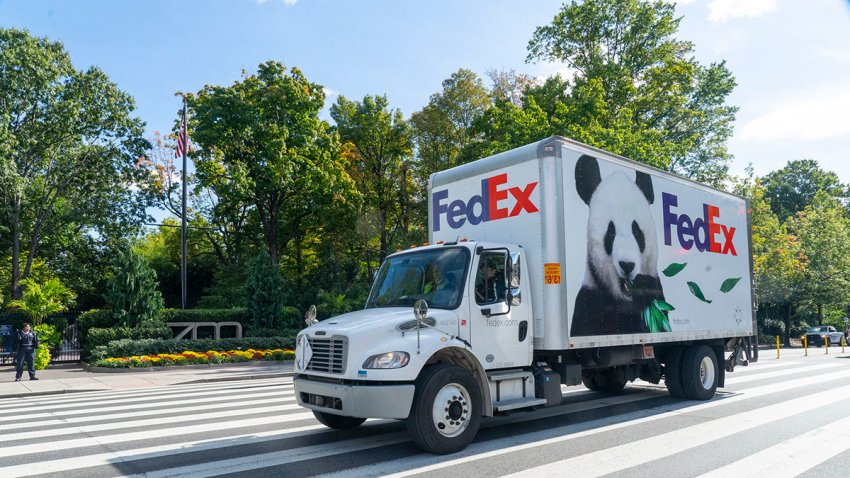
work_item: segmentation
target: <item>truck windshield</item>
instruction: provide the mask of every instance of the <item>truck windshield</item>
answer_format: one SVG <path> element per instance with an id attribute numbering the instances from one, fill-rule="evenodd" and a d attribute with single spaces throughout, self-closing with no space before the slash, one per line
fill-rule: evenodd
<path id="1" fill-rule="evenodd" d="M 412 306 L 418 299 L 425 299 L 430 307 L 442 309 L 455 309 L 460 303 L 470 254 L 466 248 L 453 248 L 434 249 L 397 255 L 386 259 L 378 272 L 366 305 L 367 308 L 380 307 Z"/>

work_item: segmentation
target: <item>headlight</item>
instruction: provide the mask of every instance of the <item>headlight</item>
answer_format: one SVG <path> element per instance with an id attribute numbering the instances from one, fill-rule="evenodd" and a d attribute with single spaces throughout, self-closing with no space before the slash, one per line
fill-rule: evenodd
<path id="1" fill-rule="evenodd" d="M 363 364 L 363 369 L 390 369 L 401 368 L 407 365 L 409 361 L 409 354 L 401 351 L 394 351 L 376 355 L 369 357 Z"/>

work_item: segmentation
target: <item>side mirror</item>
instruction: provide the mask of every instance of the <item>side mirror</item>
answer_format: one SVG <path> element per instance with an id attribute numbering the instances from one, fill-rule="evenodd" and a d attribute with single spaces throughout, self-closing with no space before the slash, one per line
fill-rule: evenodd
<path id="1" fill-rule="evenodd" d="M 508 277 L 509 285 L 510 289 L 516 289 L 520 287 L 521 277 L 521 257 L 519 252 L 514 252 L 510 254 L 510 268 L 508 269 L 510 273 Z"/>
<path id="2" fill-rule="evenodd" d="M 308 327 L 317 324 L 318 320 L 316 318 L 317 311 L 315 305 L 311 305 L 307 312 L 305 314 L 305 322 Z"/>

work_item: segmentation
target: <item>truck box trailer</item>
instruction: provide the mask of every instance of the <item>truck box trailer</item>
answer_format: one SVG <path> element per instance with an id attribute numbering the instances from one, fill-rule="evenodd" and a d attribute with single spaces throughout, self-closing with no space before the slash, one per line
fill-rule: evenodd
<path id="1" fill-rule="evenodd" d="M 405 419 L 415 444 L 432 453 L 450 453 L 462 449 L 475 438 L 482 417 L 559 405 L 562 385 L 578 385 L 608 393 L 620 393 L 628 382 L 639 379 L 658 384 L 663 379 L 673 397 L 709 400 L 735 366 L 757 360 L 749 212 L 745 199 L 562 137 L 554 137 L 431 175 L 429 183 L 429 244 L 389 255 L 377 272 L 365 309 L 316 323 L 303 330 L 296 339 L 295 388 L 297 401 L 330 428 L 358 427 L 367 418 Z"/>

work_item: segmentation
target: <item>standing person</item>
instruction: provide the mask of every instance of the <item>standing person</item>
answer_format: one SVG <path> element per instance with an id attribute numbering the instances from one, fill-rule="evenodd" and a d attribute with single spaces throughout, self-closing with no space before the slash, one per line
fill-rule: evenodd
<path id="1" fill-rule="evenodd" d="M 28 371 L 30 380 L 38 380 L 35 375 L 34 361 L 35 355 L 35 351 L 39 345 L 38 335 L 30 328 L 30 324 L 24 323 L 22 329 L 18 331 L 16 339 L 15 349 L 16 376 L 15 381 L 20 381 L 23 373 L 23 368 L 25 359 L 28 366 Z"/>

